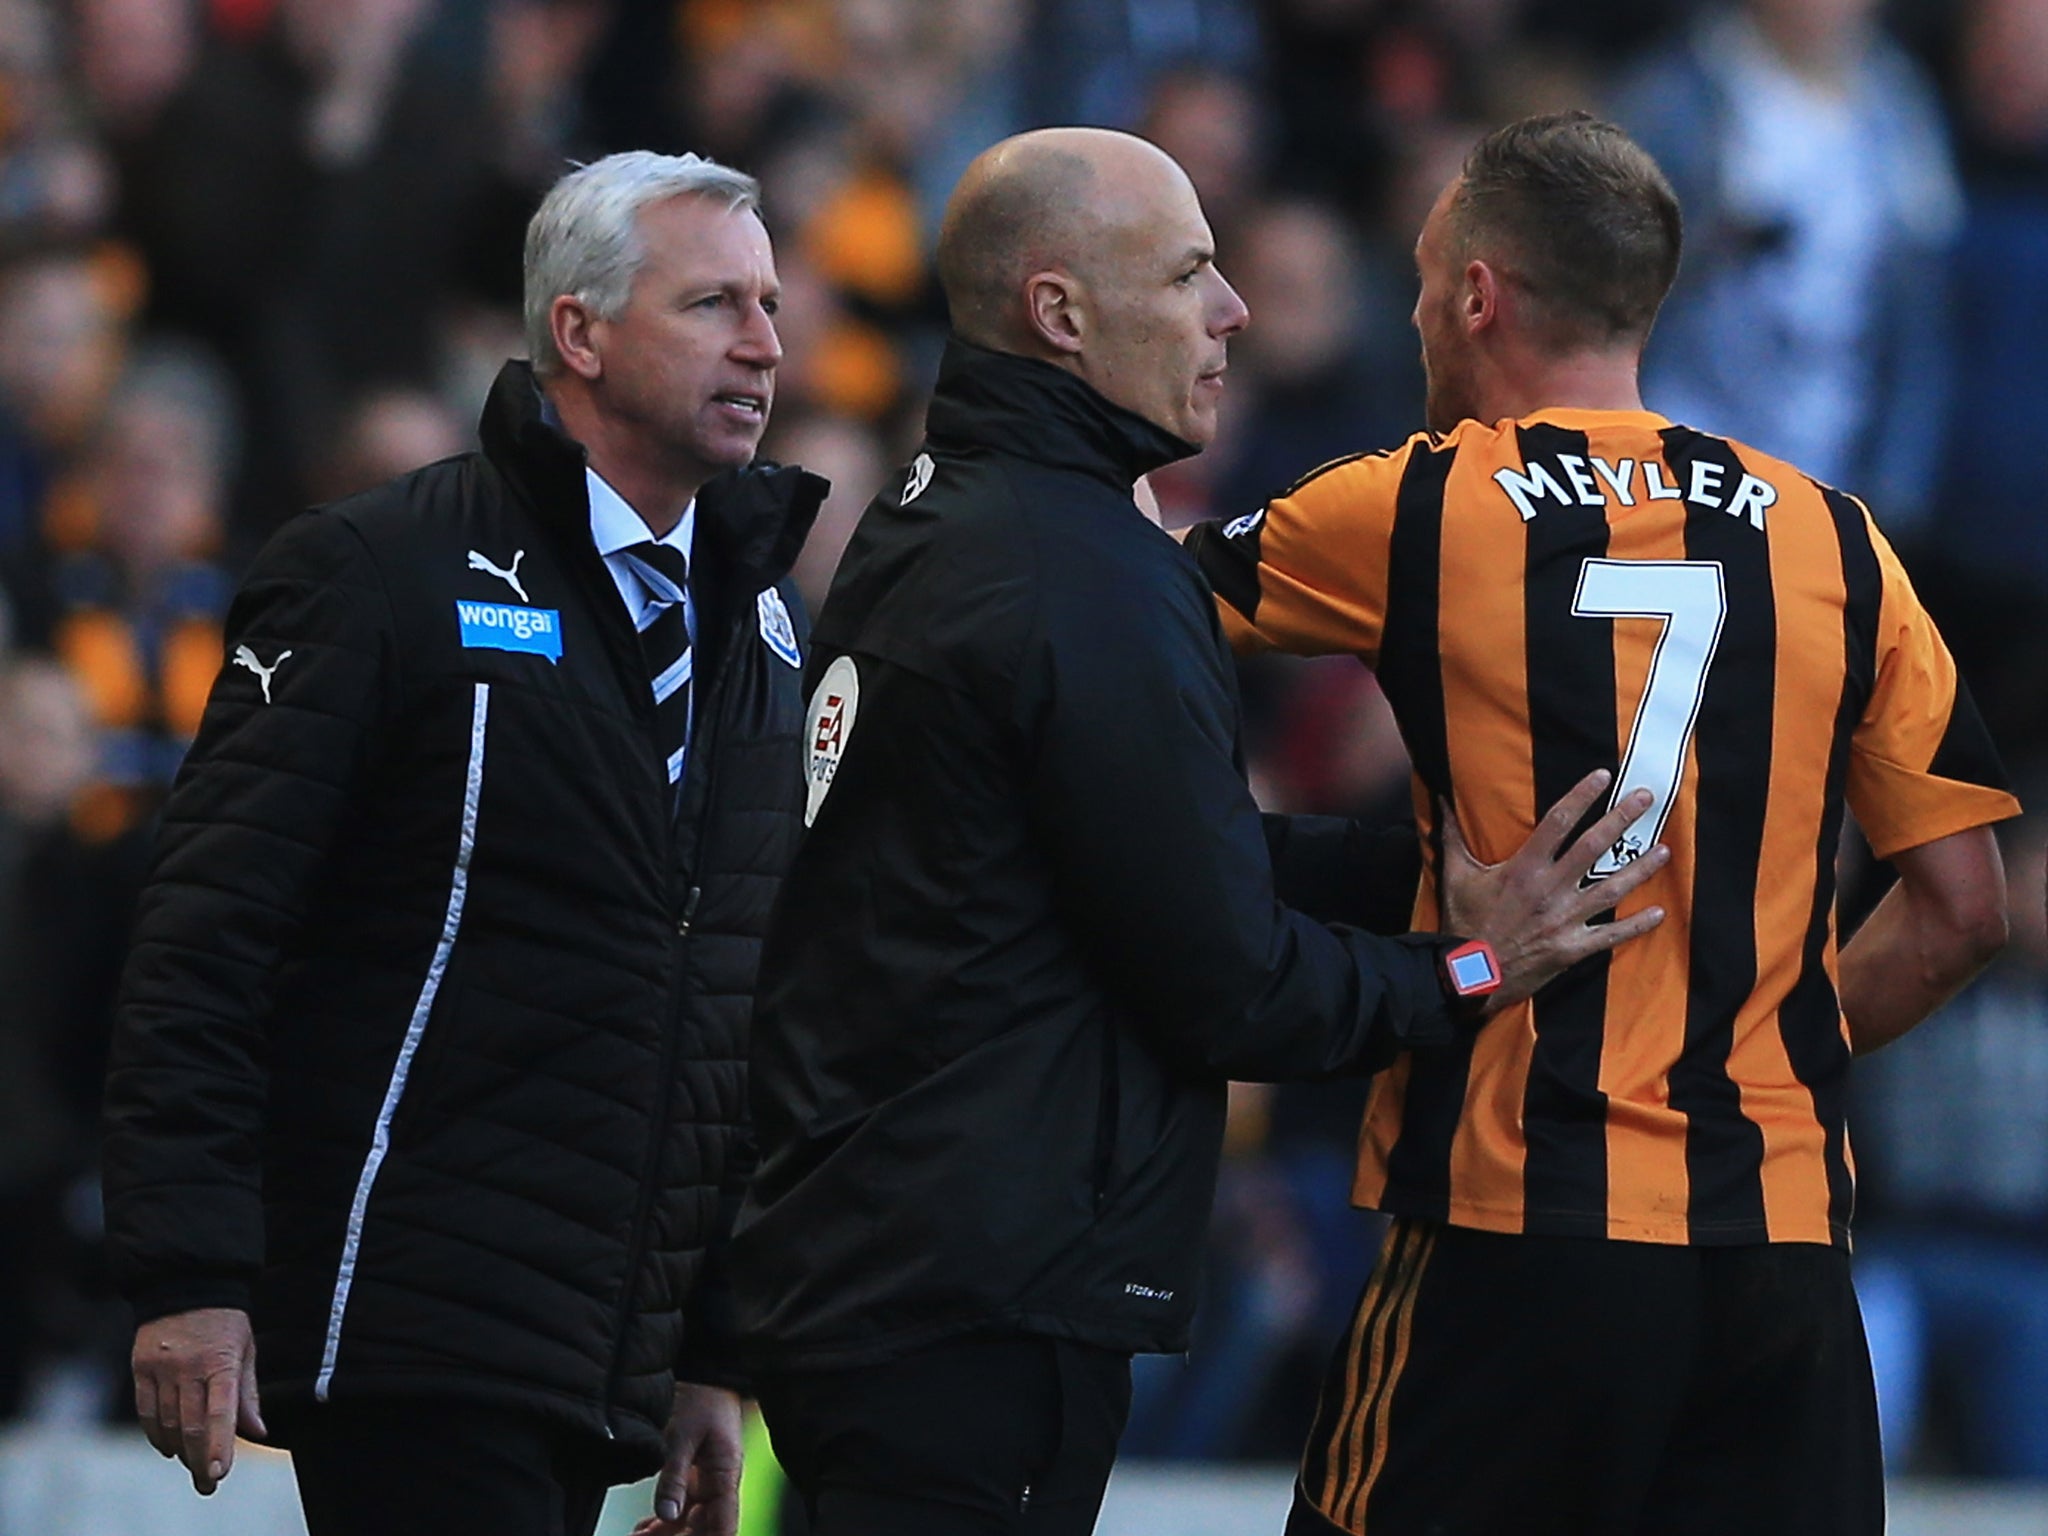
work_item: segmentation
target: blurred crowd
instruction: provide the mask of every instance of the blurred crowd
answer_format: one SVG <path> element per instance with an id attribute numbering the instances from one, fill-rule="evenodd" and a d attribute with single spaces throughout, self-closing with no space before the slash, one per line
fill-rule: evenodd
<path id="1" fill-rule="evenodd" d="M 829 476 L 836 488 L 798 571 L 815 604 L 864 501 L 915 443 L 945 324 L 928 258 L 944 193 L 974 153 L 1002 134 L 1057 121 L 1139 130 L 1189 168 L 1254 322 L 1234 351 L 1224 431 L 1210 451 L 1158 478 L 1169 520 L 1245 511 L 1324 459 L 1393 443 L 1422 425 L 1410 248 L 1429 203 L 1481 130 L 1527 112 L 1584 104 L 1618 118 L 1661 158 L 1686 203 L 1686 264 L 1646 363 L 1651 407 L 1752 443 L 1867 496 L 1942 622 L 2023 790 L 2048 791 L 2048 5 L 2029 0 L 1219 0 L 0 0 L 0 1417 L 85 1420 L 122 1413 L 128 1322 L 98 1262 L 94 1124 L 111 989 L 152 820 L 221 662 L 221 619 L 242 562 L 286 515 L 467 447 L 487 380 L 519 343 L 520 233 L 542 190 L 571 162 L 625 147 L 702 150 L 761 177 L 783 285 L 781 382 L 767 452 Z M 2020 908 L 2012 953 L 1953 1006 L 1862 1074 L 1863 1282 L 1895 1468 L 2048 1478 L 2048 942 L 2039 911 L 2047 821 L 2007 829 Z M 1290 1457 L 1306 1425 L 1323 1356 L 1369 1266 L 1376 1232 L 1345 1200 L 1361 1087 L 1240 1091 L 1197 1348 L 1142 1372 L 1128 1450 L 1163 1457 Z M 1382 699 L 1355 662 L 1247 667 L 1255 784 L 1271 808 L 1405 816 L 1407 760 Z M 1885 873 L 1845 847 L 1848 910 L 1867 910 Z"/>

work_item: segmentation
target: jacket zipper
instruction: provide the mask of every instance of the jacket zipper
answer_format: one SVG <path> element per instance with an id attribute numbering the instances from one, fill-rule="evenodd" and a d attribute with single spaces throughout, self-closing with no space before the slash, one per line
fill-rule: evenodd
<path id="1" fill-rule="evenodd" d="M 611 1420 L 624 1365 L 624 1348 L 631 1323 L 655 1195 L 654 1184 L 665 1144 L 674 1090 L 674 1056 L 679 1042 L 684 966 L 679 955 L 663 1026 L 655 1116 L 650 1133 L 631 1232 L 610 1363 L 600 1406 L 606 1438 L 616 1439 Z M 699 813 L 695 851 L 695 870 L 705 867 L 720 760 L 715 749 L 707 764 L 704 800 Z M 728 677 L 742 651 L 743 626 L 735 626 L 741 634 L 729 643 L 706 696 L 723 702 Z M 701 897 L 701 885 L 690 883 L 676 927 L 679 940 L 688 940 Z M 666 845 L 669 858 L 674 858 L 673 818 L 669 818 L 671 829 Z"/>

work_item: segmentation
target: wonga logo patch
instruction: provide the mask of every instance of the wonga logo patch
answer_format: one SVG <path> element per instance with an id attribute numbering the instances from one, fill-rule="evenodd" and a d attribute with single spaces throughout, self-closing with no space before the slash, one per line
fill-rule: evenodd
<path id="1" fill-rule="evenodd" d="M 558 664 L 563 652 L 558 610 L 458 600 L 455 604 L 463 648 L 484 648 L 540 655 Z"/>
<path id="2" fill-rule="evenodd" d="M 857 715 L 859 696 L 859 677 L 854 661 L 843 655 L 828 667 L 807 709 L 804 743 L 806 756 L 807 800 L 804 825 L 812 825 L 833 783 Z"/>

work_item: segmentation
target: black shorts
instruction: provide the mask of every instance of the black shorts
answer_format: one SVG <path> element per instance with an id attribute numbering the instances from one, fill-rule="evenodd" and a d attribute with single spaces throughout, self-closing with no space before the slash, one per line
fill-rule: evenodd
<path id="1" fill-rule="evenodd" d="M 1300 1473 L 1288 1536 L 1328 1536 L 1333 1530 L 1382 1536 L 1794 1536 L 1876 1536 L 1884 1530 L 1882 1462 L 1872 1374 L 1846 1253 L 1813 1244 L 1712 1248 L 1493 1234 L 1404 1219 L 1394 1222 L 1331 1368 Z"/>

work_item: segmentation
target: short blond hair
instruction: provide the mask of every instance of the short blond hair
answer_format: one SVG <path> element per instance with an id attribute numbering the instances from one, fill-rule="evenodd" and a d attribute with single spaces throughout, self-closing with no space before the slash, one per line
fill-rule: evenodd
<path id="1" fill-rule="evenodd" d="M 1683 220 L 1677 196 L 1655 159 L 1618 127 L 1580 110 L 1525 119 L 1488 134 L 1468 156 L 1451 209 L 1452 227 L 1464 253 L 1499 263 L 1528 291 L 1560 344 L 1604 344 L 1646 339 L 1680 266 Z"/>

